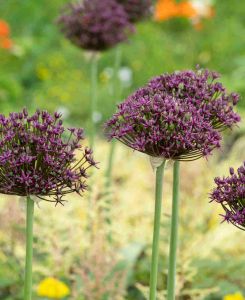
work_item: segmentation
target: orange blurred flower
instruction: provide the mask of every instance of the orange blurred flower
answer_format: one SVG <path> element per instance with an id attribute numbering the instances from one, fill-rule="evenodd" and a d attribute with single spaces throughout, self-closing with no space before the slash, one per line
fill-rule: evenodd
<path id="1" fill-rule="evenodd" d="M 0 39 L 0 48 L 7 49 L 11 49 L 13 45 L 13 43 L 11 39 L 7 38 L 2 38 L 4 39 Z"/>
<path id="2" fill-rule="evenodd" d="M 186 2 L 182 2 L 177 5 L 178 12 L 178 16 L 183 17 L 190 18 L 194 18 L 198 16 L 198 12 L 194 7 L 191 2 L 185 1 Z"/>
<path id="3" fill-rule="evenodd" d="M 11 49 L 13 45 L 13 43 L 9 36 L 10 34 L 10 30 L 9 26 L 7 22 L 1 19 L 0 20 L 0 48 L 7 49 Z"/>
<path id="4" fill-rule="evenodd" d="M 10 32 L 10 31 L 8 23 L 3 20 L 0 19 L 0 37 L 5 37 L 9 36 Z"/>
<path id="5" fill-rule="evenodd" d="M 170 19 L 177 16 L 178 14 L 177 6 L 179 6 L 172 0 L 159 0 L 156 5 L 155 14 L 154 16 L 155 20 L 160 21 L 162 21 Z"/>
<path id="6" fill-rule="evenodd" d="M 201 1 L 197 0 L 189 0 L 178 3 L 174 0 L 158 0 L 156 4 L 155 13 L 154 17 L 156 21 L 164 21 L 173 18 L 178 17 L 182 17 L 190 19 L 197 30 L 201 30 L 202 26 L 201 19 L 204 18 L 212 18 L 215 13 L 214 8 L 210 5 Z"/>

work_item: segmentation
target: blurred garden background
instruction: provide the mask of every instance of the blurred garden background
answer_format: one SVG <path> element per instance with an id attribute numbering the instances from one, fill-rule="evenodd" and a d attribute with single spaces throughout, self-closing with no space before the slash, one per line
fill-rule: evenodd
<path id="1" fill-rule="evenodd" d="M 162 73 L 176 70 L 193 69 L 196 65 L 218 71 L 222 75 L 221 80 L 230 91 L 238 92 L 241 96 L 238 110 L 241 116 L 245 116 L 245 24 L 244 20 L 245 2 L 228 0 L 197 0 L 192 2 L 201 12 L 195 18 L 189 17 L 188 13 L 178 14 L 173 13 L 165 0 L 154 10 L 152 19 L 137 24 L 137 29 L 128 42 L 121 45 L 122 53 L 122 63 L 117 74 L 112 74 L 116 52 L 116 48 L 102 53 L 99 58 L 98 89 L 98 105 L 93 116 L 97 129 L 95 156 L 100 168 L 91 178 L 93 189 L 82 198 L 71 196 L 64 208 L 40 202 L 40 209 L 36 207 L 34 261 L 34 299 L 119 300 L 143 300 L 147 298 L 150 264 L 150 249 L 152 238 L 154 173 L 149 171 L 151 167 L 145 156 L 134 152 L 121 145 L 117 145 L 112 187 L 109 195 L 112 199 L 110 224 L 104 222 L 108 194 L 104 191 L 104 176 L 109 149 L 109 145 L 103 134 L 103 124 L 116 109 L 115 102 L 119 102 L 137 88 L 144 84 L 152 77 Z M 38 108 L 62 112 L 66 125 L 84 127 L 87 134 L 89 130 L 90 100 L 90 55 L 74 46 L 60 33 L 56 21 L 66 0 L 40 1 L 0 0 L 0 113 L 6 114 L 26 107 L 33 111 Z M 229 166 L 239 167 L 244 159 L 245 125 L 242 121 L 239 128 L 225 133 L 223 149 L 206 160 L 181 164 L 181 204 L 180 215 L 181 221 L 177 285 L 177 299 L 236 300 L 245 300 L 245 252 L 244 233 L 233 226 L 221 222 L 222 211 L 214 204 L 208 202 L 214 176 L 228 175 Z M 23 210 L 16 197 L 1 196 L 0 207 L 0 300 L 21 300 L 24 260 L 24 230 L 25 226 Z M 161 238 L 160 278 L 158 283 L 159 299 L 165 299 L 169 227 L 171 202 L 172 167 L 170 162 L 166 171 Z M 120 98 L 113 99 L 113 85 L 115 76 L 119 82 Z M 112 238 L 108 240 L 108 232 L 111 232 Z M 10 28 L 6 33 L 6 22 Z M 53 295 L 51 289 L 57 289 Z"/>

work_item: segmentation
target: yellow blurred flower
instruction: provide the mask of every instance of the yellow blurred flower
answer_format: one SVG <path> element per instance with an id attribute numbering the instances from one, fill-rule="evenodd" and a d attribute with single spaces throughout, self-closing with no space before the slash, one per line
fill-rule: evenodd
<path id="1" fill-rule="evenodd" d="M 51 75 L 49 69 L 45 68 L 46 67 L 39 66 L 36 71 L 37 76 L 39 79 L 45 81 L 43 80 L 47 80 L 51 78 Z"/>
<path id="2" fill-rule="evenodd" d="M 241 293 L 239 292 L 238 292 L 234 294 L 229 294 L 225 296 L 224 296 L 223 300 L 245 300 L 245 299 Z"/>
<path id="3" fill-rule="evenodd" d="M 37 294 L 40 296 L 49 298 L 54 299 L 61 299 L 65 297 L 70 294 L 70 290 L 68 286 L 62 282 L 54 278 L 50 277 L 49 277 L 40 282 L 40 283 L 37 290 Z"/>

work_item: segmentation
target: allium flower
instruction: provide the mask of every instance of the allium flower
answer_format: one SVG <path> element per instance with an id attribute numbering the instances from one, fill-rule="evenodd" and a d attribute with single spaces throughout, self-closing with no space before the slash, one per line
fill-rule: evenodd
<path id="1" fill-rule="evenodd" d="M 124 8 L 128 15 L 131 22 L 135 23 L 150 16 L 152 7 L 153 5 L 153 1 L 151 0 L 117 0 Z"/>
<path id="2" fill-rule="evenodd" d="M 241 229 L 245 230 L 245 161 L 242 166 L 238 168 L 237 173 L 235 173 L 234 169 L 230 167 L 230 176 L 221 178 L 219 177 L 215 178 L 216 188 L 214 188 L 210 196 L 211 200 L 221 204 L 225 210 L 226 214 L 223 216 L 225 221 L 229 222 L 233 224 Z"/>
<path id="3" fill-rule="evenodd" d="M 187 103 L 193 105 L 198 108 L 200 113 L 204 118 L 204 120 L 210 122 L 215 129 L 221 130 L 232 127 L 232 126 L 240 121 L 239 115 L 234 112 L 233 107 L 239 102 L 239 95 L 235 93 L 227 93 L 225 88 L 221 83 L 216 81 L 220 76 L 215 72 L 212 72 L 208 70 L 198 70 L 196 71 L 188 70 L 186 71 L 177 72 L 170 74 L 164 74 L 152 79 L 149 84 L 149 87 L 158 92 L 161 91 L 164 97 L 170 96 L 178 98 L 181 103 Z"/>
<path id="4" fill-rule="evenodd" d="M 129 34 L 133 32 L 133 27 L 128 18 L 127 14 L 124 10 L 123 7 L 114 0 L 85 0 L 75 4 L 73 2 L 67 6 L 58 20 L 58 24 L 60 25 L 62 31 L 68 39 L 77 46 L 87 50 L 96 51 L 103 51 L 127 40 Z"/>
<path id="5" fill-rule="evenodd" d="M 168 75 L 163 75 L 155 78 L 147 85 L 137 91 L 122 103 L 118 107 L 118 111 L 106 124 L 106 132 L 109 139 L 116 138 L 130 147 L 154 157 L 161 157 L 166 159 L 181 160 L 192 160 L 209 155 L 214 148 L 220 147 L 221 135 L 217 129 L 222 129 L 230 126 L 240 119 L 233 111 L 231 101 L 237 102 L 237 94 L 226 95 L 221 84 L 212 83 L 208 84 L 207 79 L 208 73 L 197 73 L 190 71 L 185 71 Z"/>
<path id="6" fill-rule="evenodd" d="M 60 119 L 61 115 L 56 113 L 52 116 L 45 111 L 41 111 L 37 110 L 34 115 L 30 116 L 25 108 L 21 113 L 11 113 L 8 118 L 0 114 L 0 193 L 23 196 L 30 196 L 34 195 L 40 199 L 63 204 L 62 198 L 69 193 L 76 192 L 80 194 L 86 189 L 87 170 L 92 166 L 96 166 L 92 156 L 92 151 L 87 148 L 83 148 L 80 143 L 83 138 L 83 129 L 68 128 L 68 137 L 64 139 L 65 130 Z M 82 152 L 81 159 L 76 160 L 75 153 L 76 149 Z"/>

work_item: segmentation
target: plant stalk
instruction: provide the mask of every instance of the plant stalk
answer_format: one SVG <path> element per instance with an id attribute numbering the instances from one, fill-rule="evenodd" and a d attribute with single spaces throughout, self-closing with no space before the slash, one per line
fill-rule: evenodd
<path id="1" fill-rule="evenodd" d="M 27 196 L 27 201 L 26 222 L 26 254 L 25 269 L 25 273 L 24 294 L 24 300 L 31 300 L 32 298 L 32 268 L 33 248 L 33 226 L 34 206 L 34 201 L 29 197 L 31 196 Z"/>
<path id="2" fill-rule="evenodd" d="M 157 286 L 158 268 L 159 246 L 160 232 L 161 212 L 162 200 L 163 180 L 165 161 L 163 161 L 161 165 L 156 169 L 156 173 L 155 194 L 155 205 L 154 226 L 153 234 L 152 253 L 151 269 L 150 280 L 150 295 L 149 299 L 152 300 L 156 300 L 157 292 Z"/>
<path id="3" fill-rule="evenodd" d="M 112 140 L 110 144 L 109 156 L 108 157 L 107 167 L 105 175 L 105 183 L 106 205 L 106 213 L 105 220 L 108 225 L 111 226 L 111 197 L 110 192 L 112 181 L 112 175 L 114 159 L 115 156 L 116 144 L 115 140 Z M 119 45 L 116 49 L 115 56 L 114 68 L 113 77 L 112 96 L 114 99 L 114 103 L 116 104 L 120 97 L 120 89 L 119 85 L 118 72 L 121 65 L 122 55 L 122 50 L 120 46 Z M 108 239 L 111 243 L 112 239 L 112 236 L 110 228 L 109 229 L 108 235 Z"/>
<path id="4" fill-rule="evenodd" d="M 92 148 L 93 150 L 95 137 L 96 131 L 96 125 L 94 119 L 94 112 L 96 111 L 98 96 L 97 90 L 98 86 L 98 58 L 96 57 L 96 53 L 93 53 L 91 60 L 91 93 L 90 120 L 90 148 Z"/>
<path id="5" fill-rule="evenodd" d="M 120 99 L 120 94 L 118 74 L 119 69 L 121 65 L 122 55 L 122 50 L 120 46 L 119 45 L 116 49 L 114 66 L 113 79 L 112 96 L 114 99 L 114 103 L 116 104 L 118 100 L 119 97 Z M 110 150 L 109 154 L 108 159 L 106 174 L 106 190 L 108 191 L 109 187 L 110 189 L 111 181 L 112 169 L 113 165 L 115 150 L 115 141 L 113 140 L 110 144 Z"/>
<path id="6" fill-rule="evenodd" d="M 175 298 L 176 275 L 176 264 L 177 258 L 178 236 L 178 227 L 179 205 L 179 192 L 180 178 L 179 174 L 180 170 L 180 163 L 179 161 L 175 161 L 174 165 L 173 176 L 173 196 L 172 207 L 171 230 L 170 242 L 169 259 L 169 269 L 168 273 L 167 294 L 167 300 L 174 300 Z"/>

